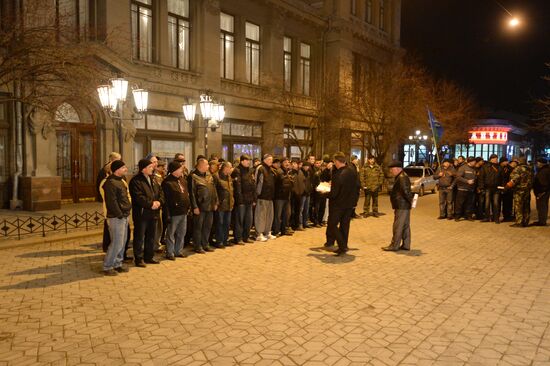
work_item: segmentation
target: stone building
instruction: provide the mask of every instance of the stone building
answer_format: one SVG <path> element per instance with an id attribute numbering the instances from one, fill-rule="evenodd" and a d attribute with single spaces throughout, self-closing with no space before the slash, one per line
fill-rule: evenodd
<path id="1" fill-rule="evenodd" d="M 32 125 L 23 121 L 20 140 L 17 136 L 17 106 L 5 102 L 0 108 L 0 181 L 3 205 L 8 206 L 11 198 L 23 199 L 24 208 L 36 210 L 58 207 L 62 200 L 77 202 L 93 198 L 95 194 L 95 178 L 111 151 L 120 151 L 127 164 L 135 166 L 138 160 L 151 151 L 170 160 L 176 152 L 184 152 L 189 167 L 197 154 L 216 153 L 230 161 L 244 153 L 257 157 L 268 151 L 279 155 L 298 156 L 312 149 L 316 154 L 329 153 L 339 150 L 364 156 L 362 126 L 339 115 L 333 116 L 322 125 L 312 123 L 318 116 L 322 90 L 336 90 L 353 82 L 353 77 L 373 64 L 386 63 L 401 57 L 400 38 L 401 0 L 50 0 L 58 13 L 62 8 L 82 30 L 93 29 L 97 38 L 114 33 L 115 39 L 96 56 L 113 70 L 113 77 L 124 77 L 131 84 L 149 91 L 148 109 L 142 120 L 122 121 L 122 139 L 118 138 L 117 125 L 101 107 L 98 100 L 81 103 L 61 102 L 54 121 L 40 121 L 40 115 L 32 123 L 50 128 L 27 128 Z M 181 106 L 189 100 L 197 101 L 201 92 L 206 90 L 225 105 L 225 118 L 216 132 L 206 128 L 198 110 L 194 122 L 186 122 Z M 2 16 L 9 12 L 10 6 L 24 8 L 30 0 L 2 1 Z M 131 115 L 134 106 L 130 96 L 123 108 L 125 116 Z M 18 195 L 13 195 L 14 178 L 19 169 Z M 16 159 L 19 146 L 23 152 L 21 159 Z"/>

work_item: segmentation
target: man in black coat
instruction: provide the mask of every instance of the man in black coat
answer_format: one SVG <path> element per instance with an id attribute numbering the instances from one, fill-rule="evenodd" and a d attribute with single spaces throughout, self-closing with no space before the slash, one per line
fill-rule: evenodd
<path id="1" fill-rule="evenodd" d="M 537 173 L 534 178 L 533 188 L 536 199 L 536 204 L 538 216 L 538 221 L 533 225 L 540 226 L 547 226 L 548 206 L 550 194 L 550 168 L 546 159 L 540 157 L 537 161 Z"/>
<path id="2" fill-rule="evenodd" d="M 501 180 L 501 170 L 498 161 L 498 157 L 495 153 L 490 156 L 489 162 L 483 165 L 480 170 L 478 185 L 478 189 L 485 195 L 484 203 L 485 205 L 484 209 L 485 217 L 480 221 L 485 222 L 493 221 L 497 224 L 500 224 L 500 205 L 501 193 L 498 187 Z"/>
<path id="3" fill-rule="evenodd" d="M 243 153 L 240 158 L 240 164 L 232 171 L 231 178 L 233 179 L 234 195 L 234 242 L 240 245 L 253 242 L 249 240 L 250 231 L 253 220 L 253 210 L 256 200 L 256 187 L 253 170 L 251 168 L 251 157 Z"/>
<path id="4" fill-rule="evenodd" d="M 395 181 L 390 196 L 391 203 L 394 210 L 393 237 L 390 245 L 386 247 L 381 247 L 385 251 L 410 250 L 411 241 L 410 222 L 410 212 L 414 195 L 411 191 L 411 183 L 407 174 L 403 171 L 401 162 L 394 161 L 389 164 L 390 172 L 395 178 Z"/>
<path id="5" fill-rule="evenodd" d="M 149 159 L 143 159 L 138 162 L 139 173 L 133 177 L 129 184 L 130 192 L 132 199 L 132 214 L 134 225 L 134 239 L 133 244 L 134 256 L 134 260 L 137 267 L 146 267 L 145 263 L 152 264 L 160 263 L 154 257 L 154 241 L 156 236 L 157 222 L 160 217 L 160 209 L 164 201 L 163 191 L 153 175 L 154 165 Z"/>
<path id="6" fill-rule="evenodd" d="M 348 250 L 348 242 L 350 222 L 359 197 L 360 182 L 356 168 L 352 165 L 351 167 L 346 164 L 346 159 L 344 153 L 338 152 L 333 156 L 335 169 L 332 175 L 331 191 L 329 197 L 329 214 L 326 234 L 327 240 L 327 244 L 332 244 L 335 239 L 338 245 L 337 256 L 343 256 Z"/>

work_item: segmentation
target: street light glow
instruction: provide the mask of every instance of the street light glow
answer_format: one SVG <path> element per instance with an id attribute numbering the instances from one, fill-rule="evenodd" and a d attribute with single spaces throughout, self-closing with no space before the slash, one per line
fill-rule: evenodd
<path id="1" fill-rule="evenodd" d="M 517 27 L 520 23 L 519 19 L 517 18 L 512 18 L 509 22 L 509 26 L 513 28 Z"/>

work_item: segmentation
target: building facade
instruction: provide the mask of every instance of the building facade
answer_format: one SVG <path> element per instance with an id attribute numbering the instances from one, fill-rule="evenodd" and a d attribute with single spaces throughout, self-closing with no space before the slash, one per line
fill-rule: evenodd
<path id="1" fill-rule="evenodd" d="M 54 121 L 41 121 L 49 117 L 37 115 L 30 124 L 19 112 L 16 104 L 7 102 L 0 106 L 0 179 L 3 207 L 22 199 L 25 209 L 39 210 L 58 207 L 61 201 L 81 201 L 95 197 L 95 177 L 111 151 L 120 151 L 125 162 L 132 167 L 150 151 L 169 160 L 178 152 L 184 152 L 189 169 L 196 155 L 216 153 L 228 160 L 237 159 L 243 152 L 258 158 L 266 152 L 298 157 L 312 150 L 317 154 L 342 151 L 364 155 L 364 126 L 341 116 L 333 117 L 320 127 L 312 123 L 318 116 L 321 90 L 326 91 L 329 75 L 336 91 L 353 83 L 353 76 L 366 65 L 388 63 L 401 57 L 400 38 L 401 0 L 94 0 L 56 0 L 50 2 L 58 13 L 60 9 L 82 29 L 109 40 L 96 56 L 112 70 L 113 77 L 124 77 L 133 85 L 149 91 L 148 109 L 143 119 L 122 122 L 122 139 L 118 135 L 118 127 L 96 100 L 85 102 L 61 101 Z M 181 106 L 190 100 L 196 102 L 201 92 L 206 90 L 225 105 L 225 120 L 215 132 L 207 129 L 198 112 L 194 122 L 186 122 Z M 2 1 L 2 17 L 12 8 L 25 9 L 32 0 Z M 123 108 L 125 116 L 132 115 L 134 105 L 129 97 Z M 33 125 L 52 126 L 48 130 L 27 127 Z"/>

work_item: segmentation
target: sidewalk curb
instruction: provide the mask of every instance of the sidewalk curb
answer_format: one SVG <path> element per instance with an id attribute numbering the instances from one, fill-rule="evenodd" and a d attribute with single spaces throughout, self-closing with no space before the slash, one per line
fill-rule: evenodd
<path id="1" fill-rule="evenodd" d="M 74 239 L 79 239 L 85 237 L 90 237 L 99 236 L 103 234 L 103 228 L 98 229 L 94 229 L 86 231 L 78 231 L 60 235 L 56 235 L 48 237 L 33 237 L 19 240 L 13 239 L 14 240 L 4 239 L 8 243 L 3 244 L 1 239 L 0 242 L 0 251 L 4 249 L 8 249 L 26 246 L 36 245 L 43 244 L 52 244 L 58 242 Z"/>

